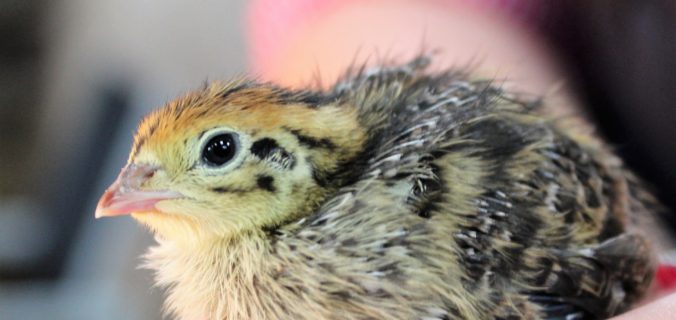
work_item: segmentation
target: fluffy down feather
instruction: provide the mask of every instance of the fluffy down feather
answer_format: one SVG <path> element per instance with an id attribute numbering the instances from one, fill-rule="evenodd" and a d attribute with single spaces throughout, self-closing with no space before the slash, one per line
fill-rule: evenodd
<path id="1" fill-rule="evenodd" d="M 652 199 L 615 156 L 593 138 L 546 116 L 539 102 L 528 102 L 486 81 L 474 81 L 461 71 L 426 72 L 427 58 L 421 57 L 406 65 L 352 70 L 328 92 L 294 91 L 245 80 L 213 85 L 175 101 L 147 117 L 141 125 L 129 164 L 155 168 L 135 187 L 139 190 L 172 190 L 186 197 L 156 202 L 154 210 L 132 214 L 156 232 L 158 243 L 146 256 L 146 266 L 156 271 L 158 285 L 168 288 L 167 312 L 183 319 L 580 319 L 608 317 L 627 309 L 642 296 L 651 281 L 654 268 L 650 246 L 635 226 L 655 209 Z M 213 130 L 234 131 L 240 139 L 237 157 L 222 169 L 205 166 L 200 159 L 201 138 Z"/>

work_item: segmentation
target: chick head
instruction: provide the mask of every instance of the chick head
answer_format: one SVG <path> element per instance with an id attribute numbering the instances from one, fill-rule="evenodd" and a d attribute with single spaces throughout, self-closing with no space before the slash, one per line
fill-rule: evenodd
<path id="1" fill-rule="evenodd" d="M 236 81 L 226 84 L 213 84 L 200 91 L 193 92 L 151 113 L 140 124 L 128 162 L 117 179 L 105 192 L 98 204 L 96 217 L 129 214 L 164 238 L 192 240 L 208 237 L 225 237 L 274 227 L 311 212 L 338 183 L 337 175 L 360 153 L 366 133 L 360 126 L 353 108 L 333 104 L 328 98 L 312 93 L 287 91 L 267 85 L 244 81 Z"/>

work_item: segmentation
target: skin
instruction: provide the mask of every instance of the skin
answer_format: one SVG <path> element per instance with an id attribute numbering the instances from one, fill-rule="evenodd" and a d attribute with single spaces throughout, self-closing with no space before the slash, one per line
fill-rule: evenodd
<path id="1" fill-rule="evenodd" d="M 673 319 L 676 315 L 676 294 L 670 294 L 629 312 L 620 316 L 612 318 L 615 320 L 668 320 Z"/>

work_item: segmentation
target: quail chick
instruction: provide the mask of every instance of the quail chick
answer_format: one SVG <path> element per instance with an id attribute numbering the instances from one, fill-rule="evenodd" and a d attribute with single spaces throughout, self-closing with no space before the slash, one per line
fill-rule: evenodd
<path id="1" fill-rule="evenodd" d="M 332 89 L 324 91 L 295 91 L 249 80 L 215 83 L 172 102 L 147 116 L 140 125 L 128 163 L 99 201 L 96 217 L 129 214 L 155 233 L 158 244 L 146 254 L 147 266 L 156 272 L 156 283 L 168 289 L 166 312 L 181 319 L 587 319 L 608 317 L 632 307 L 650 284 L 655 269 L 648 240 L 637 229 L 641 216 L 651 215 L 652 200 L 615 156 L 595 140 L 543 115 L 538 103 L 523 101 L 487 81 L 474 81 L 461 71 L 427 72 L 428 59 L 422 56 L 407 64 L 349 71 Z"/>

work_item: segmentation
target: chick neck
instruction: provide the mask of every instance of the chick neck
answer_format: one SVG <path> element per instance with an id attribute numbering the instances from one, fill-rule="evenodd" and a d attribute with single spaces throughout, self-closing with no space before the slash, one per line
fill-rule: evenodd
<path id="1" fill-rule="evenodd" d="M 178 316 L 182 319 L 195 319 L 236 318 L 250 315 L 251 310 L 239 310 L 245 306 L 257 305 L 260 301 L 261 288 L 258 286 L 260 277 L 270 273 L 269 257 L 271 248 L 269 237 L 263 231 L 249 231 L 236 236 L 212 239 L 193 246 L 182 246 L 170 240 L 158 238 L 158 246 L 151 248 L 145 257 L 147 262 L 145 266 L 155 271 L 157 285 L 169 288 L 165 306 L 167 312 Z"/>

